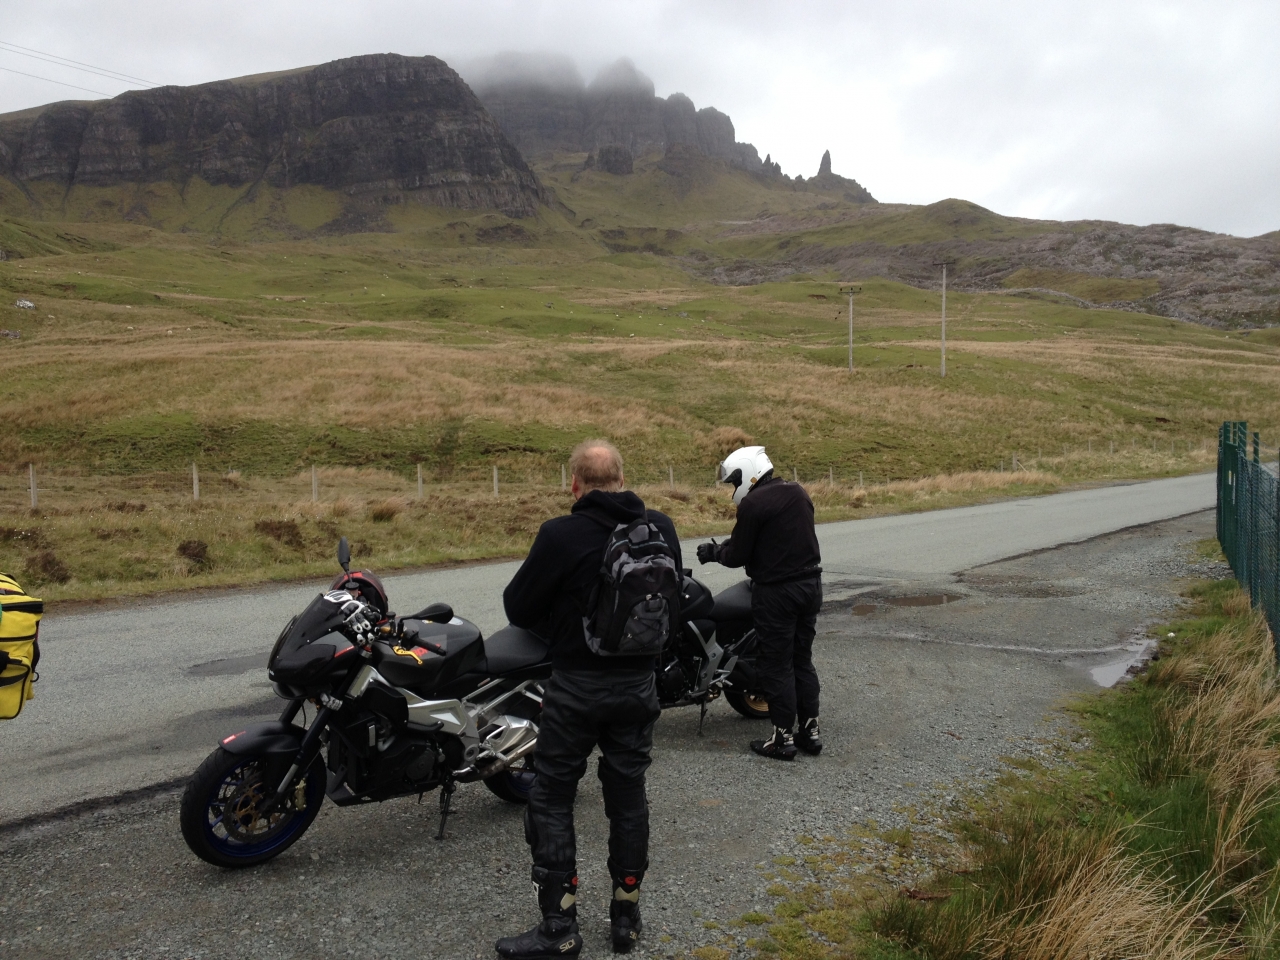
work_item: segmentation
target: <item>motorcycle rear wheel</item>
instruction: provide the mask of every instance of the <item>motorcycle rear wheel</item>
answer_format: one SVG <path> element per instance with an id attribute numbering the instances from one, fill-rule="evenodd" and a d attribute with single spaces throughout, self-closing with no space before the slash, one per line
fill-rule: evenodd
<path id="1" fill-rule="evenodd" d="M 507 802 L 520 805 L 527 804 L 535 776 L 532 755 L 524 757 L 514 768 L 510 768 L 484 780 L 484 784 L 494 795 Z"/>
<path id="2" fill-rule="evenodd" d="M 726 690 L 725 695 L 726 700 L 733 709 L 747 719 L 768 719 L 769 715 L 768 701 L 762 696 L 749 692 L 743 692 L 735 690 Z"/>
<path id="3" fill-rule="evenodd" d="M 281 804 L 264 818 L 257 810 L 275 790 L 262 779 L 266 765 L 262 757 L 232 754 L 220 747 L 207 757 L 193 775 L 184 792 L 181 803 L 180 821 L 183 837 L 190 849 L 207 863 L 226 868 L 242 868 L 256 865 L 276 857 L 298 840 L 316 818 L 325 796 L 326 772 L 323 757 L 318 755 Z"/>

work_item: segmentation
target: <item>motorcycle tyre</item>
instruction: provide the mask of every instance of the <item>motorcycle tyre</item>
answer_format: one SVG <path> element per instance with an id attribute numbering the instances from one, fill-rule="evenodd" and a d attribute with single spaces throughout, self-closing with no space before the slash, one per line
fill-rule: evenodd
<path id="1" fill-rule="evenodd" d="M 298 823 L 290 825 L 287 836 L 261 852 L 244 856 L 235 856 L 218 849 L 210 839 L 206 830 L 206 814 L 210 797 L 237 766 L 253 760 L 253 756 L 233 755 L 220 747 L 208 756 L 196 770 L 183 793 L 180 810 L 181 831 L 188 846 L 202 860 L 219 867 L 234 869 L 255 866 L 274 858 L 285 851 L 303 835 L 317 816 L 325 798 L 326 770 L 323 756 L 317 755 L 307 772 L 308 786 L 314 800 L 301 814 Z M 312 791 L 310 786 L 319 783 L 320 789 Z"/>
<path id="2" fill-rule="evenodd" d="M 768 703 L 760 696 L 735 690 L 725 690 L 725 699 L 733 709 L 745 718 L 754 720 L 769 719 Z"/>
<path id="3" fill-rule="evenodd" d="M 532 782 L 532 757 L 529 756 L 527 766 L 523 765 L 514 770 L 509 769 L 483 780 L 484 785 L 496 796 L 507 802 L 518 805 L 527 805 Z"/>

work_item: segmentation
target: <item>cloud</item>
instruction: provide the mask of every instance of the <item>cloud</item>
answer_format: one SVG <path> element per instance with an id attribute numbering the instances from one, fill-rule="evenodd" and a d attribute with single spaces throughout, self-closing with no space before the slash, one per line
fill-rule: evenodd
<path id="1" fill-rule="evenodd" d="M 740 136 L 781 162 L 787 172 L 811 175 L 828 147 L 837 172 L 856 178 L 882 200 L 922 203 L 957 195 L 1003 212 L 1025 216 L 1181 223 L 1250 236 L 1280 227 L 1280 3 L 1243 0 L 1227 4 L 1188 0 L 1005 2 L 807 2 L 803 4 L 718 0 L 636 3 L 534 0 L 487 2 L 233 0 L 176 5 L 157 0 L 47 0 L 6 9 L 6 40 L 163 82 L 194 83 L 381 51 L 438 55 L 474 77 L 476 63 L 505 50 L 558 54 L 561 68 L 548 82 L 578 83 L 625 56 L 665 95 L 678 91 L 730 114 Z M 92 95 L 7 73 L 0 85 L 0 111 Z M 20 57 L 0 53 L 0 65 L 113 93 L 125 85 Z"/>

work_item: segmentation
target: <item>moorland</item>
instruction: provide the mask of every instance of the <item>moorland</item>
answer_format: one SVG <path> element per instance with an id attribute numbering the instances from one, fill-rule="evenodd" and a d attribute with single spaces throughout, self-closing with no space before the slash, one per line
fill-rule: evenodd
<path id="1" fill-rule="evenodd" d="M 823 519 L 942 506 L 1123 478 L 1153 477 L 1211 468 L 1219 422 L 1246 416 L 1273 443 L 1280 420 L 1280 330 L 1242 322 L 1229 329 L 1152 313 L 1153 280 L 1127 272 L 1024 267 L 985 287 L 947 291 L 947 376 L 939 376 L 940 285 L 854 272 L 836 253 L 866 243 L 926 265 L 946 243 L 1064 231 L 1069 225 L 1007 218 L 957 199 L 922 207 L 849 201 L 838 192 L 748 173 L 716 158 L 670 152 L 640 157 L 625 177 L 587 167 L 585 154 L 555 154 L 531 161 L 548 199 L 527 216 L 399 202 L 368 206 L 353 220 L 350 193 L 315 185 L 233 187 L 202 182 L 62 186 L 0 182 L 0 327 L 18 335 L 0 339 L 0 566 L 26 576 L 51 599 L 101 597 L 327 573 L 336 536 L 350 535 L 359 561 L 381 570 L 522 554 L 541 521 L 568 507 L 559 472 L 571 447 L 585 435 L 611 436 L 623 450 L 630 481 L 692 535 L 727 531 L 733 507 L 711 483 L 719 456 L 747 439 L 765 444 L 782 471 L 809 484 Z M 742 265 L 775 265 L 768 282 L 743 282 Z M 849 285 L 854 285 L 854 371 L 848 371 Z M 28 463 L 37 475 L 38 508 L 30 509 Z M 810 270 L 790 273 L 799 249 Z M 199 470 L 201 498 L 193 499 L 192 466 Z"/>

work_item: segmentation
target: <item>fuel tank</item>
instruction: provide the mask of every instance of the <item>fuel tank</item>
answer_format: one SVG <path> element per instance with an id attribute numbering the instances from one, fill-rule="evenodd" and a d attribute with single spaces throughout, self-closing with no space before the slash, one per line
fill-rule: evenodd
<path id="1" fill-rule="evenodd" d="M 400 640 L 379 641 L 374 644 L 374 662 L 379 673 L 391 684 L 416 691 L 427 691 L 445 686 L 458 677 L 476 668 L 484 658 L 485 650 L 480 630 L 474 623 L 455 617 L 446 623 L 405 619 L 404 624 L 406 636 Z M 414 632 L 421 639 L 442 647 L 447 652 L 442 656 L 432 652 L 411 637 Z"/>

